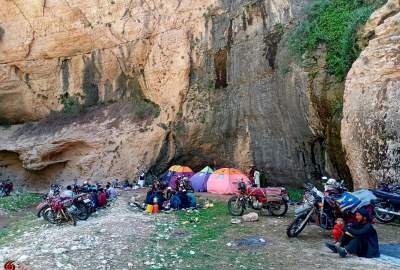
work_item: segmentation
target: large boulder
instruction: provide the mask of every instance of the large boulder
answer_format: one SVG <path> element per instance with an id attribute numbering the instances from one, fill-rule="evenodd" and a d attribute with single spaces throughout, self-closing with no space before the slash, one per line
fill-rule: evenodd
<path id="1" fill-rule="evenodd" d="M 347 162 L 354 180 L 355 187 L 368 187 L 376 185 L 380 181 L 399 181 L 400 177 L 400 133 L 400 19 L 400 2 L 396 0 L 391 0 L 382 8 L 374 13 L 364 29 L 364 38 L 369 41 L 366 47 L 352 67 L 347 77 L 344 98 L 344 114 L 341 135 L 346 154 Z"/>

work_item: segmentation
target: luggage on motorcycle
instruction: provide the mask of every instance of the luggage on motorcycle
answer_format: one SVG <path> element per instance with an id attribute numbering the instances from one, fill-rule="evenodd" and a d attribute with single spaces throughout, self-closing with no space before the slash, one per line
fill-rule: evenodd
<path id="1" fill-rule="evenodd" d="M 336 202 L 341 212 L 347 211 L 351 211 L 357 207 L 361 202 L 361 200 L 357 197 L 353 195 L 354 194 L 348 192 L 344 192 L 344 193 L 336 198 Z"/>
<path id="2" fill-rule="evenodd" d="M 361 201 L 359 205 L 357 205 L 356 209 L 354 209 L 353 213 L 358 209 L 359 209 L 365 206 L 371 205 L 373 201 L 377 199 L 375 195 L 370 190 L 362 189 L 363 190 L 359 190 L 352 193 L 355 196 Z"/>

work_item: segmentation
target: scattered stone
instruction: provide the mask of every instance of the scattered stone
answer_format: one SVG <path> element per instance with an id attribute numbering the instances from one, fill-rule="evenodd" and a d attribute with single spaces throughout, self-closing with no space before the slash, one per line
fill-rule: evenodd
<path id="1" fill-rule="evenodd" d="M 243 222 L 253 222 L 258 221 L 259 217 L 260 216 L 256 213 L 252 212 L 242 216 L 241 218 Z"/>
<path id="2" fill-rule="evenodd" d="M 240 224 L 241 222 L 241 220 L 237 218 L 232 218 L 231 221 L 232 224 Z"/>
<path id="3" fill-rule="evenodd" d="M 65 248 L 57 248 L 53 250 L 53 253 L 56 254 L 61 254 L 67 251 Z"/>

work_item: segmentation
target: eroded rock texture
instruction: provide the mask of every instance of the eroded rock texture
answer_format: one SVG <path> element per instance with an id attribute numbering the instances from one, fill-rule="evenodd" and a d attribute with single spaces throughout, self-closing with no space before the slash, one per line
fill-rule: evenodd
<path id="1" fill-rule="evenodd" d="M 42 185 L 51 181 L 70 181 L 73 177 L 103 179 L 115 177 L 131 178 L 141 169 L 159 173 L 173 163 L 184 163 L 196 169 L 208 164 L 218 166 L 235 166 L 247 170 L 253 164 L 265 171 L 273 182 L 298 184 L 326 173 L 341 177 L 333 150 L 329 150 L 328 125 L 321 120 L 321 110 L 316 104 L 330 79 L 323 71 L 324 63 L 319 64 L 320 71 L 306 70 L 296 65 L 287 50 L 286 33 L 293 21 L 301 17 L 303 7 L 309 1 L 279 0 L 252 1 L 226 0 L 202 0 L 196 1 L 166 0 L 99 0 L 94 1 L 56 0 L 14 1 L 0 0 L 0 26 L 3 30 L 0 43 L 0 115 L 4 123 L 15 124 L 35 120 L 39 121 L 0 129 L 0 168 L 3 175 L 12 175 L 30 184 Z M 50 111 L 63 109 L 59 99 L 66 94 L 77 99 L 88 111 L 77 117 L 65 119 L 48 117 Z M 143 101 L 154 103 L 161 113 L 138 117 L 134 113 L 142 110 Z"/>
<path id="2" fill-rule="evenodd" d="M 364 32 L 365 39 L 370 39 L 369 43 L 353 66 L 347 77 L 344 99 L 344 117 L 342 121 L 342 140 L 346 151 L 348 164 L 356 187 L 374 186 L 380 181 L 399 181 L 400 177 L 400 141 L 399 137 L 400 123 L 400 1 L 394 0 L 388 2 L 385 7 L 375 12 L 365 27 Z"/>

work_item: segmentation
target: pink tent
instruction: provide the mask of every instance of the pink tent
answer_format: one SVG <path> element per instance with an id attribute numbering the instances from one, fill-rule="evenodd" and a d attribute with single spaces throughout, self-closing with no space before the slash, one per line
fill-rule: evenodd
<path id="1" fill-rule="evenodd" d="M 251 185 L 251 182 L 246 175 L 239 170 L 232 168 L 223 168 L 215 171 L 209 178 L 207 184 L 207 191 L 211 193 L 222 194 L 233 194 L 238 192 L 238 182 L 243 181 L 247 186 Z"/>

